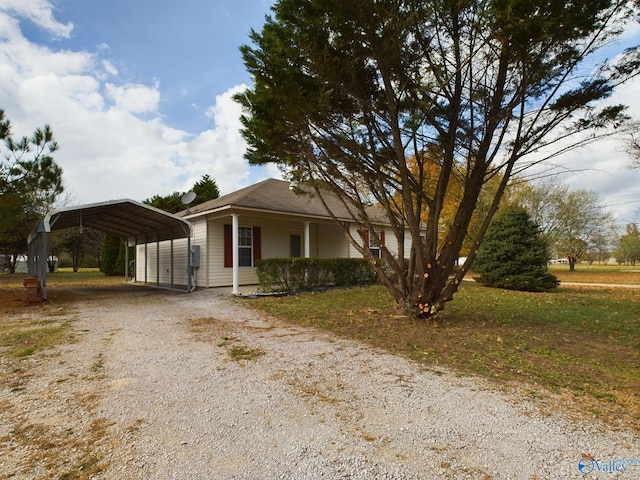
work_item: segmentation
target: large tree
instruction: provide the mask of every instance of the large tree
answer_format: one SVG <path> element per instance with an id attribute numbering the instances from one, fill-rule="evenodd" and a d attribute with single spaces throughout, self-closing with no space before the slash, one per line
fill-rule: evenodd
<path id="1" fill-rule="evenodd" d="M 627 265 L 636 265 L 636 263 L 640 261 L 640 233 L 638 229 L 638 225 L 633 223 L 626 226 L 626 233 L 620 237 L 615 253 L 618 261 Z"/>
<path id="2" fill-rule="evenodd" d="M 0 159 L 0 253 L 11 259 L 9 263 L 10 269 L 14 272 L 17 256 L 27 251 L 27 237 L 39 219 L 49 208 L 63 190 L 62 179 L 62 170 L 53 159 L 53 154 L 58 148 L 51 129 L 47 124 L 44 128 L 37 128 L 31 137 L 24 136 L 17 140 L 12 137 L 10 120 L 5 117 L 4 111 L 0 109 L 0 140 L 4 142 L 4 151 Z"/>
<path id="3" fill-rule="evenodd" d="M 541 150 L 551 154 L 597 138 L 583 133 L 624 121 L 624 106 L 605 106 L 599 101 L 609 97 L 615 86 L 636 73 L 635 50 L 628 51 L 613 64 L 595 68 L 588 64 L 593 55 L 617 37 L 633 14 L 625 1 L 610 0 L 576 1 L 538 0 L 278 0 L 261 32 L 251 32 L 252 44 L 240 49 L 254 85 L 236 97 L 245 109 L 243 134 L 249 146 L 246 156 L 251 164 L 279 163 L 293 180 L 314 186 L 320 198 L 325 190 L 338 194 L 361 227 L 355 236 L 340 222 L 349 241 L 371 262 L 399 308 L 408 308 L 423 318 L 436 313 L 452 298 L 472 262 L 511 176 L 534 162 L 542 161 Z M 400 247 L 396 257 L 373 258 L 366 245 L 364 232 L 380 228 L 368 214 L 373 203 L 383 208 Z M 489 204 L 478 219 L 475 242 L 464 265 L 457 272 L 454 268 L 486 183 L 499 174 L 501 178 Z M 453 181 L 462 181 L 453 220 L 439 235 L 445 199 Z M 412 239 L 410 252 L 402 248 L 405 231 Z M 438 168 L 430 168 L 436 151 Z"/>
<path id="4" fill-rule="evenodd" d="M 587 252 L 590 247 L 595 247 L 602 242 L 601 238 L 610 237 L 613 230 L 613 218 L 601 203 L 596 192 L 582 189 L 573 190 L 558 181 L 551 181 L 537 184 L 521 184 L 510 197 L 510 202 L 520 205 L 528 211 L 534 221 L 539 225 L 544 236 L 556 255 L 567 258 L 569 262 L 569 267 L 571 271 L 575 270 L 575 265 Z"/>

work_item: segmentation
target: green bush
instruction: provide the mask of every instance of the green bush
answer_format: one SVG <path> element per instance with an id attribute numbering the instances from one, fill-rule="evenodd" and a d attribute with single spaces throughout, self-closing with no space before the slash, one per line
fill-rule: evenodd
<path id="1" fill-rule="evenodd" d="M 113 276 L 124 275 L 125 271 L 125 267 L 124 244 L 119 237 L 112 235 L 105 235 L 103 239 L 101 271 L 108 276 Z"/>
<path id="2" fill-rule="evenodd" d="M 539 228 L 524 209 L 517 207 L 510 207 L 490 225 L 479 251 L 473 269 L 481 275 L 475 281 L 492 287 L 533 292 L 550 290 L 556 288 L 559 283 L 558 279 L 548 272 L 547 265 L 548 255 L 547 244 L 540 234 Z"/>
<path id="3" fill-rule="evenodd" d="M 263 291 L 290 291 L 311 288 L 321 286 L 347 286 L 369 284 L 375 283 L 376 275 L 369 263 L 365 259 L 337 258 L 322 259 L 318 258 L 270 258 L 258 260 L 256 267 L 257 276 Z"/>

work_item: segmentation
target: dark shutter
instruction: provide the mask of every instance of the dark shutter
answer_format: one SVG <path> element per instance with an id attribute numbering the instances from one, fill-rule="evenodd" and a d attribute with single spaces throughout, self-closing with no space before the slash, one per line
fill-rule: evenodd
<path id="1" fill-rule="evenodd" d="M 233 260 L 232 237 L 232 226 L 225 223 L 224 228 L 224 268 L 231 268 L 233 265 Z"/>
<path id="2" fill-rule="evenodd" d="M 253 263 L 255 267 L 257 260 L 261 259 L 261 231 L 260 227 L 253 227 L 252 238 L 253 236 Z"/>
<path id="3" fill-rule="evenodd" d="M 366 248 L 368 248 L 370 247 L 369 240 L 369 231 L 370 230 L 366 229 L 362 231 L 363 235 L 363 239 L 364 245 L 362 245 Z"/>

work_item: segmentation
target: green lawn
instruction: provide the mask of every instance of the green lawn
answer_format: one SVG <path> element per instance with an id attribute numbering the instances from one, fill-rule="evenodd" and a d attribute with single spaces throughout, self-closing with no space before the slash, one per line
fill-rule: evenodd
<path id="1" fill-rule="evenodd" d="M 571 272 L 568 265 L 552 265 L 549 270 L 562 281 L 569 282 L 602 283 L 627 284 L 636 284 L 640 285 L 640 265 L 636 266 L 602 265 L 595 264 L 591 265 L 585 263 L 577 264 L 575 271 Z"/>

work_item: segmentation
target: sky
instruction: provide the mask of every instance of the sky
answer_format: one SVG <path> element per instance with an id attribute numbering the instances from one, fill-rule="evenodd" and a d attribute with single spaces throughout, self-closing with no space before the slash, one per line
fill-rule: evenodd
<path id="1" fill-rule="evenodd" d="M 14 138 L 32 134 L 34 129 L 49 123 L 60 146 L 54 157 L 64 172 L 64 204 L 73 205 L 128 198 L 139 201 L 158 195 L 186 191 L 205 174 L 213 177 L 223 195 L 266 178 L 280 178 L 277 167 L 250 167 L 243 157 L 246 145 L 240 134 L 240 107 L 231 97 L 252 84 L 238 49 L 249 42 L 250 29 L 260 30 L 274 0 L 0 0 L 0 107 L 12 122 Z M 640 221 L 640 169 L 629 169 L 631 161 L 621 140 L 602 142 L 554 160 L 560 179 L 572 188 L 594 190 L 621 225 Z M 640 79 L 624 87 L 612 100 L 629 104 L 631 114 L 640 120 Z"/>

